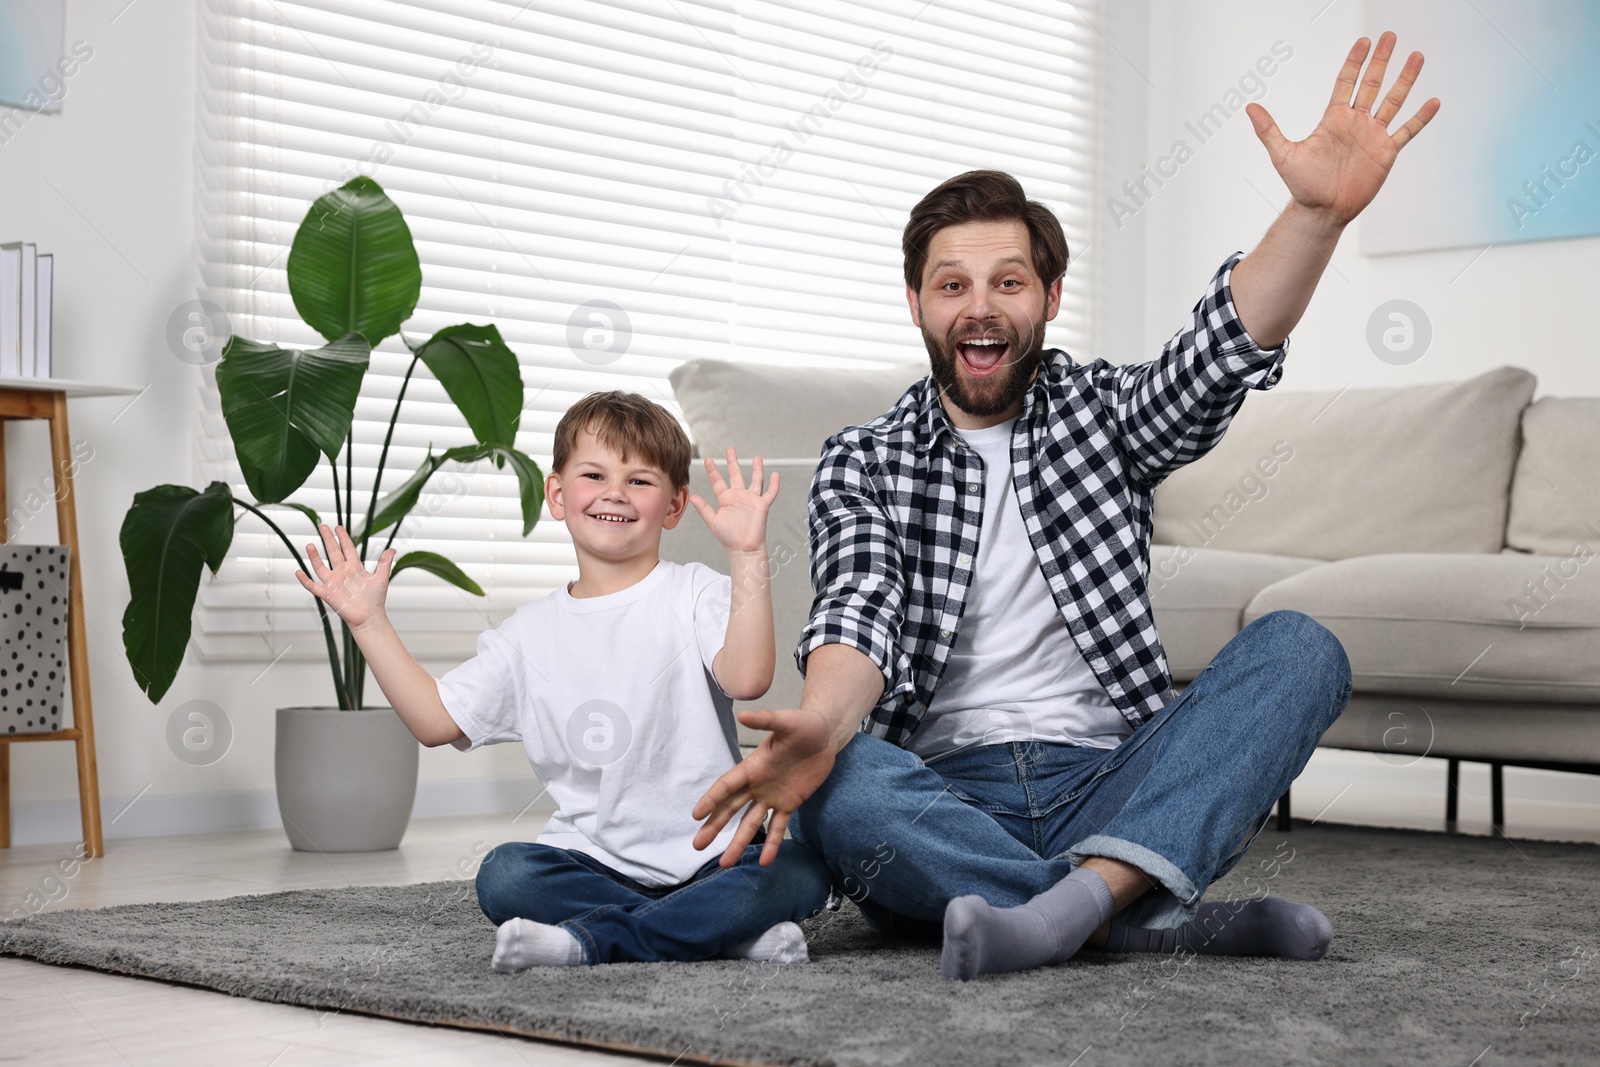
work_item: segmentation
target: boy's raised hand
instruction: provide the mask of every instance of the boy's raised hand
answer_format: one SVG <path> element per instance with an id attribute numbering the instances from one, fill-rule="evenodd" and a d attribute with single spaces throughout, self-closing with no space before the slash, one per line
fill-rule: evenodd
<path id="1" fill-rule="evenodd" d="M 766 491 L 762 491 L 763 475 L 762 458 L 754 457 L 750 486 L 746 488 L 734 447 L 727 448 L 728 476 L 726 482 L 710 457 L 704 458 L 711 485 L 716 494 L 718 506 L 714 511 L 700 496 L 691 496 L 690 500 L 720 544 L 730 552 L 752 552 L 764 549 L 767 514 L 778 492 L 779 474 L 773 473 Z"/>
<path id="2" fill-rule="evenodd" d="M 382 612 L 390 573 L 397 550 L 389 547 L 379 558 L 373 572 L 367 571 L 351 538 L 342 525 L 331 531 L 325 522 L 319 528 L 326 550 L 328 563 L 324 565 L 313 544 L 306 545 L 312 568 L 320 581 L 313 583 L 302 569 L 294 572 L 302 586 L 326 603 L 352 628 L 359 628 Z"/>

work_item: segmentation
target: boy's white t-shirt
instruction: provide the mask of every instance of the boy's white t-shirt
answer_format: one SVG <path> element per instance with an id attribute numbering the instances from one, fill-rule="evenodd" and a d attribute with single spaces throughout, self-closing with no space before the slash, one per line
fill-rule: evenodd
<path id="1" fill-rule="evenodd" d="M 477 655 L 437 679 L 441 702 L 466 736 L 452 744 L 461 751 L 520 739 L 535 773 L 558 807 L 536 842 L 581 852 L 642 883 L 654 886 L 680 884 L 729 846 L 739 820 L 732 819 L 704 851 L 694 850 L 691 842 L 700 825 L 689 813 L 708 788 L 740 758 L 731 700 L 715 682 L 710 666 L 724 642 L 731 599 L 731 579 L 700 563 L 676 564 L 662 559 L 646 577 L 621 592 L 576 599 L 564 588 L 519 608 L 497 628 L 479 635 Z"/>

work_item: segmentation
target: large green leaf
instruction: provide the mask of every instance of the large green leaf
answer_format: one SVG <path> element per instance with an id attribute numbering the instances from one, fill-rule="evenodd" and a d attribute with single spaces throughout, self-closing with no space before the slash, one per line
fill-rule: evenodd
<path id="1" fill-rule="evenodd" d="M 232 496 L 225 482 L 213 481 L 203 493 L 184 486 L 164 485 L 136 494 L 118 535 L 132 596 L 123 616 L 123 646 L 138 685 L 155 704 L 165 695 L 181 665 L 191 631 L 192 615 L 203 565 L 216 574 L 231 544 L 234 528 Z"/>
<path id="2" fill-rule="evenodd" d="M 497 446 L 484 446 L 484 452 L 494 457 L 497 467 L 509 462 L 519 481 L 519 498 L 523 524 L 521 534 L 526 538 L 538 520 L 545 496 L 544 474 L 531 457 L 514 449 Z"/>
<path id="3" fill-rule="evenodd" d="M 297 311 L 304 321 L 330 341 L 358 331 L 373 345 L 396 333 L 415 308 L 421 288 L 421 265 L 403 214 L 374 180 L 361 175 L 316 200 L 298 229 L 287 260 L 288 287 Z"/>
<path id="4" fill-rule="evenodd" d="M 441 384 L 462 414 L 479 442 L 512 447 L 519 425 L 524 389 L 517 358 L 504 342 L 495 326 L 463 324 L 444 328 L 414 350 Z M 504 458 L 496 456 L 497 466 L 503 466 Z"/>
<path id="5" fill-rule="evenodd" d="M 313 509 L 306 505 L 287 501 L 280 501 L 279 506 L 296 509 L 304 514 L 311 520 L 314 530 L 320 529 L 322 521 L 318 513 Z"/>
<path id="6" fill-rule="evenodd" d="M 246 481 L 258 502 L 277 503 L 300 488 L 316 465 L 319 451 L 334 462 L 348 434 L 357 397 L 370 359 L 370 345 L 358 334 L 351 334 L 319 349 L 286 349 L 232 337 L 215 369 L 224 416 Z"/>
<path id="7" fill-rule="evenodd" d="M 456 564 L 445 557 L 436 553 L 424 551 L 413 551 L 399 557 L 391 567 L 390 576 L 408 568 L 420 569 L 436 575 L 464 590 L 479 596 L 485 595 L 481 587 L 461 570 Z"/>
<path id="8" fill-rule="evenodd" d="M 430 452 L 424 462 L 402 485 L 385 496 L 376 507 L 371 527 L 354 533 L 352 538 L 357 542 L 403 520 L 415 506 L 427 481 L 447 460 L 468 463 L 492 457 L 499 463 L 509 462 L 519 481 L 519 493 L 523 522 L 522 536 L 527 536 L 537 522 L 544 499 L 544 479 L 539 467 L 531 458 L 517 450 L 503 446 L 478 444 L 453 448 L 436 455 Z"/>

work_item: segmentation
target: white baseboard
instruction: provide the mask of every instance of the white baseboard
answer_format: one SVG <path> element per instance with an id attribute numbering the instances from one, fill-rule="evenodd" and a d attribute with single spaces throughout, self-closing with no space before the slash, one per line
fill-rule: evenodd
<path id="1" fill-rule="evenodd" d="M 226 831 L 281 828 L 274 789 L 248 792 L 213 792 L 101 797 L 102 833 L 105 839 L 146 837 Z M 530 778 L 462 779 L 419 782 L 412 818 L 519 811 L 538 799 L 535 810 L 554 811 L 554 805 L 534 779 Z M 12 808 L 12 845 L 23 845 L 81 841 L 82 835 L 80 808 L 77 799 L 15 803 Z"/>

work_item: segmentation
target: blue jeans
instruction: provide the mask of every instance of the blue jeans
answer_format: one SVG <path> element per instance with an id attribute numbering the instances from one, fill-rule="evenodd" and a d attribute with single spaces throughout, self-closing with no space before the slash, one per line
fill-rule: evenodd
<path id="1" fill-rule="evenodd" d="M 886 933 L 929 939 L 939 938 L 945 905 L 957 896 L 976 894 L 999 907 L 1017 906 L 1054 885 L 1091 855 L 1122 860 L 1144 871 L 1157 885 L 1123 910 L 1118 921 L 1148 928 L 1170 928 L 1187 922 L 1208 885 L 1235 864 L 1266 823 L 1274 803 L 1301 771 L 1322 735 L 1348 703 L 1352 683 L 1348 656 L 1331 632 L 1303 612 L 1282 609 L 1259 617 L 1234 636 L 1182 693 L 1113 749 L 1024 741 L 971 746 L 929 762 L 876 736 L 859 733 L 840 751 L 828 780 L 793 814 L 789 834 L 823 855 L 841 892 L 856 900 L 871 925 Z"/>
<path id="2" fill-rule="evenodd" d="M 646 886 L 577 851 L 537 843 L 513 842 L 498 845 L 485 855 L 475 880 L 479 906 L 496 927 L 514 916 L 566 929 L 582 943 L 586 963 L 708 960 L 784 921 L 802 921 L 822 910 L 830 895 L 830 874 L 820 858 L 809 849 L 787 840 L 771 866 L 758 865 L 764 832 L 732 868 L 720 868 L 717 853 L 685 882 L 675 886 Z"/>

